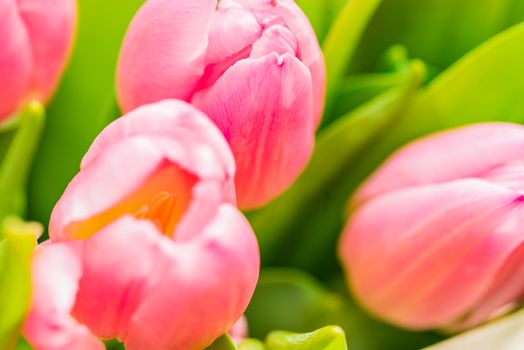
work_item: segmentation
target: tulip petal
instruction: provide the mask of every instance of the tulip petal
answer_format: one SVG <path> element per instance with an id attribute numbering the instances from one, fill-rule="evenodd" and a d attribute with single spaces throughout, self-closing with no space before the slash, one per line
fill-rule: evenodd
<path id="1" fill-rule="evenodd" d="M 355 197 L 355 202 L 359 203 L 373 196 L 390 191 L 407 187 L 441 182 L 468 177 L 480 177 L 486 172 L 491 171 L 493 167 L 524 157 L 524 127 L 515 124 L 503 123 L 482 123 L 449 131 L 441 132 L 414 142 L 396 153 L 364 184 Z"/>
<path id="2" fill-rule="evenodd" d="M 175 232 L 180 237 L 190 236 L 196 233 L 222 202 L 236 202 L 233 180 L 235 169 L 234 159 L 221 133 L 206 116 L 185 102 L 167 100 L 154 104 L 141 107 L 114 122 L 99 135 L 82 161 L 82 170 L 71 182 L 53 211 L 50 224 L 50 235 L 55 240 L 70 237 L 85 238 L 124 214 L 132 214 L 158 193 L 164 191 L 177 195 L 180 202 L 188 203 L 189 207 L 176 211 L 184 215 Z M 83 221 L 96 216 L 97 224 L 90 220 L 89 230 L 83 225 Z M 177 168 L 169 170 L 171 178 L 167 178 L 161 174 L 167 168 Z"/>
<path id="3" fill-rule="evenodd" d="M 80 286 L 74 307 L 73 314 L 78 321 L 87 325 L 100 337 L 107 339 L 119 337 L 121 339 L 125 338 L 129 321 L 143 296 L 142 290 L 147 282 L 152 271 L 159 266 L 156 257 L 159 253 L 159 242 L 165 240 L 151 222 L 144 220 L 139 220 L 126 216 L 105 228 L 85 242 L 84 256 L 84 271 L 80 282 Z"/>
<path id="4" fill-rule="evenodd" d="M 180 166 L 202 177 L 232 177 L 235 171 L 235 162 L 230 150 L 221 133 L 209 120 L 207 116 L 187 103 L 177 100 L 165 100 L 158 103 L 142 106 L 118 119 L 105 128 L 95 140 L 82 160 L 81 168 L 87 167 L 92 160 L 109 146 L 127 137 L 139 136 L 166 137 L 179 139 L 179 143 L 187 145 L 184 149 L 185 153 L 178 155 L 177 160 Z M 215 154 L 207 154 L 208 149 Z M 202 155 L 206 160 L 199 159 Z"/>
<path id="5" fill-rule="evenodd" d="M 24 325 L 24 336 L 33 347 L 38 350 L 101 350 L 106 348 L 90 331 L 86 326 L 78 323 L 70 314 L 78 288 L 78 282 L 82 273 L 82 266 L 80 258 L 82 249 L 82 242 L 70 242 L 66 243 L 45 244 L 37 248 L 32 259 L 32 278 L 33 288 L 32 307 Z"/>
<path id="6" fill-rule="evenodd" d="M 93 216 L 101 214 L 122 202 L 131 194 L 139 190 L 142 185 L 159 169 L 164 159 L 163 155 L 150 140 L 144 138 L 136 137 L 123 140 L 119 143 L 113 145 L 111 150 L 102 154 L 88 167 L 81 172 L 70 182 L 61 198 L 57 203 L 51 215 L 49 231 L 52 240 L 61 240 L 72 237 L 85 238 L 94 233 L 101 227 L 94 228 L 88 232 L 78 232 L 69 228 L 72 223 L 84 221 Z M 115 213 L 115 220 L 122 213 Z"/>
<path id="7" fill-rule="evenodd" d="M 33 61 L 33 74 L 29 93 L 30 97 L 46 101 L 54 90 L 70 52 L 76 21 L 76 0 L 56 0 L 51 2 L 39 0 L 18 0 L 20 14 L 25 24 L 31 44 L 31 53 Z"/>
<path id="8" fill-rule="evenodd" d="M 175 248 L 169 252 L 174 259 L 162 269 L 157 269 L 155 275 L 157 281 L 162 281 L 160 289 L 158 283 L 150 285 L 148 297 L 135 314 L 129 334 L 137 335 L 127 340 L 131 350 L 134 344 L 149 344 L 141 348 L 160 349 L 179 349 L 198 350 L 204 348 L 220 335 L 226 332 L 243 313 L 250 300 L 258 278 L 259 264 L 258 246 L 252 230 L 246 220 L 238 210 L 227 203 L 218 210 L 216 216 L 196 240 L 181 243 L 179 252 Z M 176 299 L 176 305 L 166 306 L 166 298 Z M 202 336 L 198 345 L 192 341 L 196 332 Z M 147 327 L 159 322 L 163 327 Z"/>
<path id="9" fill-rule="evenodd" d="M 277 18 L 282 20 L 284 23 L 295 36 L 298 43 L 298 58 L 310 69 L 313 89 L 313 113 L 317 126 L 320 121 L 324 105 L 325 87 L 325 68 L 324 59 L 313 29 L 308 19 L 297 4 L 292 0 L 245 0 L 240 1 L 245 8 L 249 8 L 259 16 L 261 22 L 269 23 Z"/>
<path id="10" fill-rule="evenodd" d="M 16 0 L 0 1 L 0 41 L 2 45 L 0 52 L 0 75 L 1 79 L 0 88 L 0 122 L 16 110 L 19 106 L 29 84 L 30 68 L 32 61 L 30 56 L 29 39 L 22 20 L 18 12 Z"/>
<path id="11" fill-rule="evenodd" d="M 279 25 L 273 25 L 264 31 L 260 39 L 253 46 L 250 55 L 251 58 L 257 58 L 265 56 L 273 52 L 279 55 L 282 55 L 286 53 L 296 56 L 298 48 L 295 36 L 286 27 Z"/>
<path id="12" fill-rule="evenodd" d="M 514 301 L 520 299 L 524 293 L 524 268 L 522 264 L 524 257 L 524 245 L 522 242 L 511 254 L 493 277 L 490 288 L 482 296 L 478 298 L 477 304 L 472 306 L 470 312 L 455 323 L 448 326 L 445 328 L 454 331 L 459 331 L 470 328 L 492 317 L 497 315 L 498 312 L 507 310 L 515 306 Z"/>
<path id="13" fill-rule="evenodd" d="M 311 102 L 311 74 L 298 59 L 288 54 L 280 56 L 272 54 L 261 58 L 241 60 L 231 67 L 212 87 L 196 94 L 192 102 L 206 113 L 222 131 L 229 143 L 237 162 L 237 174 L 235 181 L 237 188 L 239 206 L 246 208 L 250 208 L 262 205 L 288 187 L 305 166 L 311 154 L 314 140 L 314 129 Z"/>
<path id="14" fill-rule="evenodd" d="M 450 182 L 395 191 L 373 199 L 356 212 L 348 224 L 341 247 L 341 255 L 348 267 L 352 285 L 361 301 L 375 313 L 402 325 L 417 328 L 441 327 L 455 321 L 457 316 L 467 312 L 488 289 L 491 281 L 512 252 L 523 241 L 513 223 L 514 217 L 520 215 L 520 195 L 502 187 L 493 185 L 481 180 L 465 179 Z"/>
<path id="15" fill-rule="evenodd" d="M 200 78 L 204 72 L 206 51 L 208 43 L 208 34 L 216 7 L 216 0 L 148 0 L 141 8 L 133 20 L 126 35 L 122 48 L 117 72 L 118 98 L 120 105 L 125 112 L 144 104 L 158 101 L 167 98 L 189 99 Z"/>
<path id="16" fill-rule="evenodd" d="M 238 210 L 227 204 L 222 206 L 200 235 L 190 240 L 177 242 L 161 236 L 152 224 L 127 217 L 116 222 L 88 240 L 85 247 L 85 267 L 74 311 L 76 318 L 85 323 L 97 334 L 107 337 L 117 337 L 125 342 L 126 349 L 177 349 L 198 350 L 204 348 L 220 335 L 226 332 L 243 313 L 253 293 L 258 275 L 259 264 L 258 249 L 254 235 L 248 223 Z M 126 249 L 118 249 L 125 244 Z"/>
<path id="17" fill-rule="evenodd" d="M 260 38 L 263 28 L 258 22 L 256 16 L 250 11 L 240 8 L 229 8 L 223 9 L 220 5 L 213 18 L 213 23 L 209 35 L 209 43 L 206 60 L 207 64 L 214 64 L 226 60 L 231 56 L 246 49 L 251 47 L 256 40 Z"/>

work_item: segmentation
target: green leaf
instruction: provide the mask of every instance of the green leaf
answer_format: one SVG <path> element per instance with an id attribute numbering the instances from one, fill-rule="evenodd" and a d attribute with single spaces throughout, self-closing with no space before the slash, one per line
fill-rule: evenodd
<path id="1" fill-rule="evenodd" d="M 78 1 L 79 16 L 77 42 L 71 60 L 70 65 L 64 76 L 60 87 L 48 110 L 47 124 L 30 183 L 30 196 L 29 208 L 31 216 L 46 224 L 52 208 L 70 180 L 77 171 L 81 158 L 96 135 L 115 115 L 114 79 L 116 63 L 121 42 L 129 22 L 143 0 L 117 0 L 109 2 L 102 0 L 90 0 L 86 1 Z"/>
<path id="2" fill-rule="evenodd" d="M 351 350 L 412 350 L 419 349 L 442 339 L 442 337 L 433 333 L 424 333 L 410 332 L 393 327 L 371 317 L 356 305 L 353 301 L 343 297 L 349 295 L 342 280 L 340 289 L 340 295 L 329 289 L 309 275 L 300 270 L 275 268 L 271 269 L 262 269 L 257 288 L 246 313 L 250 326 L 250 335 L 262 339 L 276 329 L 282 329 L 294 332 L 306 332 L 323 326 L 327 324 L 336 324 L 346 331 L 349 337 Z"/>
<path id="3" fill-rule="evenodd" d="M 105 340 L 105 345 L 107 350 L 125 350 L 123 343 L 115 339 L 112 340 L 106 341 Z"/>
<path id="4" fill-rule="evenodd" d="M 304 260 L 306 264 L 315 264 L 326 257 L 318 251 L 333 255 L 335 235 L 326 236 L 326 231 L 331 233 L 329 225 L 339 226 L 342 218 L 342 207 L 352 188 L 337 188 L 338 182 L 347 187 L 345 176 L 359 159 L 360 152 L 366 149 L 392 124 L 418 87 L 423 75 L 423 66 L 418 62 L 413 62 L 409 76 L 402 83 L 337 121 L 321 132 L 312 158 L 307 168 L 292 187 L 269 205 L 248 215 L 258 237 L 263 261 L 270 265 L 289 262 L 291 260 Z M 290 252 L 289 247 L 295 247 Z M 315 223 L 311 226 L 313 218 Z"/>
<path id="5" fill-rule="evenodd" d="M 237 348 L 230 337 L 226 334 L 223 335 L 216 340 L 215 340 L 213 344 L 207 348 L 205 349 L 208 350 L 237 350 Z"/>
<path id="6" fill-rule="evenodd" d="M 30 261 L 31 253 L 35 246 L 37 238 L 41 233 L 43 229 L 41 225 L 37 223 L 25 223 L 15 218 L 10 217 L 4 220 L 2 229 L 5 238 L 0 243 L 0 349 L 12 349 L 18 339 L 19 329 L 22 323 L 30 302 Z"/>
<path id="7" fill-rule="evenodd" d="M 340 327 L 334 326 L 328 326 L 310 333 L 302 334 L 280 331 L 271 332 L 266 341 L 269 350 L 346 350 L 347 348 L 344 331 Z"/>
<path id="8" fill-rule="evenodd" d="M 346 6 L 342 9 L 331 27 L 323 45 L 326 67 L 326 105 L 324 118 L 322 123 L 325 125 L 330 122 L 333 116 L 333 105 L 335 104 L 337 91 L 349 65 L 358 43 L 367 24 L 381 0 L 352 0 L 347 2 Z M 316 1 L 321 5 L 325 2 Z"/>
<path id="9" fill-rule="evenodd" d="M 14 348 L 14 350 L 33 350 L 33 348 L 25 339 L 21 337 L 16 344 L 16 345 Z"/>
<path id="10" fill-rule="evenodd" d="M 352 72 L 370 71 L 387 49 L 393 45 L 399 44 L 406 47 L 411 57 L 418 58 L 435 66 L 445 69 L 463 55 L 494 35 L 523 20 L 524 20 L 524 6 L 521 0 L 423 0 L 384 0 L 369 23 L 358 48 L 353 63 Z"/>
<path id="11" fill-rule="evenodd" d="M 331 23 L 341 9 L 348 0 L 332 0 L 328 1 L 308 0 L 297 0 L 296 3 L 302 8 L 316 32 L 319 42 L 322 42 L 329 29 Z"/>
<path id="12" fill-rule="evenodd" d="M 524 348 L 524 309 L 518 312 L 469 331 L 444 341 L 428 348 L 425 350 L 461 350 L 465 349 L 486 350 L 520 350 Z"/>
<path id="13" fill-rule="evenodd" d="M 405 81 L 408 73 L 402 72 L 395 72 L 393 73 L 377 73 L 354 75 L 347 78 L 342 82 L 337 92 L 337 102 L 334 108 L 334 115 L 343 115 L 354 110 L 364 104 L 381 94 L 391 89 Z"/>
<path id="14" fill-rule="evenodd" d="M 258 340 L 254 339 L 245 339 L 238 345 L 238 349 L 241 350 L 267 350 L 267 349 L 263 343 Z"/>
<path id="15" fill-rule="evenodd" d="M 326 324 L 326 316 L 336 313 L 343 305 L 342 299 L 327 290 L 309 275 L 299 270 L 287 269 L 262 269 L 256 291 L 246 312 L 246 316 L 250 325 L 250 335 L 261 339 L 265 337 L 274 329 L 285 329 L 297 332 L 302 332 L 317 328 Z"/>
<path id="16" fill-rule="evenodd" d="M 9 215 L 22 215 L 25 210 L 25 196 L 28 176 L 33 162 L 34 155 L 39 143 L 45 117 L 45 111 L 41 103 L 35 101 L 31 101 L 21 109 L 16 125 L 16 130 L 13 137 L 10 141 L 0 169 L 0 192 L 2 196 L 0 199 L 0 222 Z"/>

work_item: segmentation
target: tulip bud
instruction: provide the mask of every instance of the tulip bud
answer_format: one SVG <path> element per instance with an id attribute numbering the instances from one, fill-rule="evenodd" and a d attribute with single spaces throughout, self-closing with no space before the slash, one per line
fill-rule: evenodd
<path id="1" fill-rule="evenodd" d="M 178 98 L 190 102 L 204 111 L 223 132 L 233 151 L 237 164 L 236 184 L 240 206 L 246 209 L 263 205 L 290 186 L 309 160 L 314 142 L 314 133 L 323 109 L 325 70 L 323 59 L 316 37 L 306 17 L 292 0 L 178 0 L 149 0 L 142 7 L 131 24 L 122 47 L 117 76 L 119 104 L 127 111 L 140 105 L 168 98 Z"/>
<path id="2" fill-rule="evenodd" d="M 524 126 L 500 123 L 484 123 L 435 134 L 406 146 L 385 162 L 357 193 L 352 204 L 356 208 L 346 227 L 341 241 L 340 252 L 353 291 L 362 304 L 377 316 L 402 326 L 417 329 L 440 328 L 459 330 L 474 326 L 511 307 L 524 293 L 524 213 L 522 205 L 524 201 Z"/>
<path id="3" fill-rule="evenodd" d="M 76 0 L 59 0 L 51 2 L 42 0 L 0 0 L 0 21 L 2 28 L 0 32 L 0 123 L 17 111 L 20 106 L 30 100 L 47 101 L 53 92 L 63 70 L 71 47 L 76 20 Z"/>
<path id="4" fill-rule="evenodd" d="M 100 340 L 116 338 L 124 342 L 126 349 L 176 349 L 201 350 L 226 331 L 242 316 L 254 290 L 258 276 L 259 258 L 257 243 L 253 231 L 239 210 L 233 205 L 235 198 L 233 183 L 234 165 L 232 154 L 218 129 L 200 112 L 183 102 L 171 100 L 141 107 L 111 124 L 100 134 L 83 159 L 80 172 L 69 185 L 53 211 L 49 231 L 52 242 L 39 247 L 33 260 L 33 305 L 25 326 L 25 336 L 36 349 L 97 349 L 102 347 Z"/>

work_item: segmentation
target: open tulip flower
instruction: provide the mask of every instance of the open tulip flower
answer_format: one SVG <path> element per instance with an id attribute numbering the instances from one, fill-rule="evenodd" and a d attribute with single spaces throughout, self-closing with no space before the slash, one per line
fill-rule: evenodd
<path id="1" fill-rule="evenodd" d="M 235 206 L 234 173 L 234 159 L 221 133 L 205 115 L 183 101 L 168 100 L 138 108 L 114 122 L 99 135 L 83 159 L 80 172 L 69 185 L 53 211 L 49 230 L 51 242 L 45 243 L 37 249 L 32 260 L 33 280 L 33 302 L 24 330 L 25 337 L 38 350 L 95 350 L 104 348 L 101 339 L 116 338 L 124 342 L 126 349 L 201 350 L 229 329 L 242 315 L 252 295 L 258 278 L 259 260 L 258 246 L 250 225 Z"/>
<path id="2" fill-rule="evenodd" d="M 65 64 L 71 47 L 76 20 L 76 0 L 57 0 L 53 1 L 35 0 L 0 0 L 0 122 L 4 121 L 24 103 L 31 99 L 35 99 L 44 102 L 48 100 L 56 86 Z"/>
<path id="3" fill-rule="evenodd" d="M 436 134 L 410 144 L 393 155 L 357 192 L 353 204 L 356 208 L 345 230 L 341 244 L 340 255 L 348 273 L 351 286 L 358 299 L 376 315 L 402 326 L 418 329 L 435 328 L 462 329 L 476 325 L 509 308 L 524 295 L 524 126 L 500 123 L 483 123 Z"/>
<path id="4" fill-rule="evenodd" d="M 323 57 L 314 33 L 306 17 L 293 0 L 148 0 L 142 7 L 131 23 L 121 51 L 117 80 L 119 100 L 124 112 L 141 105 L 167 98 L 183 99 L 202 109 L 218 126 L 231 146 L 237 163 L 236 183 L 239 205 L 245 209 L 263 205 L 290 186 L 309 160 L 314 142 L 314 133 L 323 109 L 325 71 Z"/>

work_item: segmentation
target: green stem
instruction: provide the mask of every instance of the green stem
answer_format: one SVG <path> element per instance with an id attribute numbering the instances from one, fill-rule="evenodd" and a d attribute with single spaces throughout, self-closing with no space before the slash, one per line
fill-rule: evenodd
<path id="1" fill-rule="evenodd" d="M 42 233 L 43 229 L 41 224 L 33 222 L 25 222 L 15 217 L 10 217 L 0 222 L 0 229 L 3 233 L 5 238 L 0 243 L 0 311 L 0 349 L 14 349 L 16 343 L 19 338 L 20 329 L 30 304 L 30 290 L 31 286 L 30 267 L 30 260 L 33 249 L 36 247 L 38 236 Z"/>
<path id="2" fill-rule="evenodd" d="M 7 216 L 14 214 L 19 214 L 22 210 L 23 196 L 25 193 L 27 181 L 31 167 L 33 163 L 34 154 L 39 142 L 45 118 L 45 110 L 42 104 L 37 101 L 30 101 L 22 110 L 19 117 L 19 122 L 17 130 L 13 140 L 9 147 L 0 170 L 0 222 Z"/>

